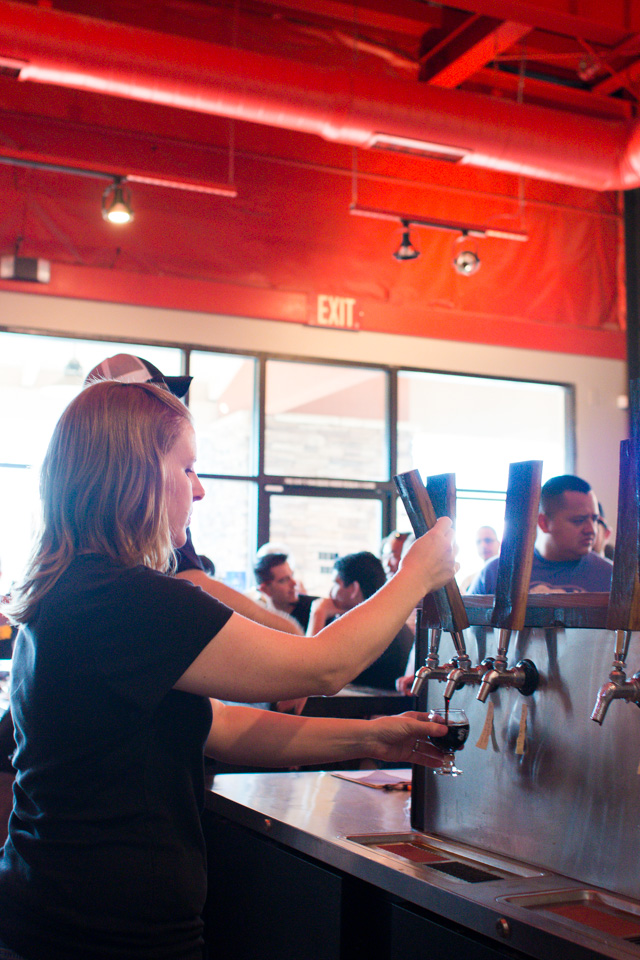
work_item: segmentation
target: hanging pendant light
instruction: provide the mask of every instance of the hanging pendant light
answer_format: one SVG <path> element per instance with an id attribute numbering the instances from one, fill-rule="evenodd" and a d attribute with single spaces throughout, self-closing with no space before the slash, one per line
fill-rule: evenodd
<path id="1" fill-rule="evenodd" d="M 121 178 L 117 178 L 104 191 L 102 199 L 102 214 L 103 218 L 111 223 L 121 225 L 129 223 L 134 219 L 134 215 L 131 205 L 131 194 L 129 189 Z"/>
<path id="2" fill-rule="evenodd" d="M 402 239 L 399 247 L 393 255 L 398 261 L 406 261 L 415 259 L 420 256 L 420 252 L 411 244 L 409 228 L 410 225 L 408 220 L 402 220 L 401 222 L 403 229 Z"/>

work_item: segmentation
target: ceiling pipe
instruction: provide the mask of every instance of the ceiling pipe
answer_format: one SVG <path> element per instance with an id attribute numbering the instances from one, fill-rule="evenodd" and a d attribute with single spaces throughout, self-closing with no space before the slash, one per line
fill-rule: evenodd
<path id="1" fill-rule="evenodd" d="M 0 0 L 0 65 L 14 69 L 19 81 L 44 83 L 209 114 L 315 135 L 330 141 L 367 149 L 383 142 L 386 148 L 401 150 L 409 143 L 431 156 L 447 156 L 461 164 L 602 191 L 640 187 L 640 121 L 599 119 L 406 81 L 383 81 L 353 72 L 330 70 L 190 39 L 176 37 L 20 3 Z"/>

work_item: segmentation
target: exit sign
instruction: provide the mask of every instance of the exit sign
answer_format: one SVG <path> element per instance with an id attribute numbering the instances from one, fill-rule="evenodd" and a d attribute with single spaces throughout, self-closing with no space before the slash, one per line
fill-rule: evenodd
<path id="1" fill-rule="evenodd" d="M 355 298 L 324 295 L 318 295 L 316 313 L 315 317 L 311 319 L 310 324 L 328 328 L 350 330 L 359 330 L 359 325 L 357 319 L 358 313 L 355 308 L 356 302 Z"/>

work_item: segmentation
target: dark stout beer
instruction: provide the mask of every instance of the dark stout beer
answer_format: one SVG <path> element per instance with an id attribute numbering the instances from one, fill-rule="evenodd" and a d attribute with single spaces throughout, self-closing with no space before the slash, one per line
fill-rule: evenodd
<path id="1" fill-rule="evenodd" d="M 469 734 L 469 724 L 468 720 L 462 720 L 456 721 L 448 720 L 448 732 L 443 736 L 437 736 L 429 737 L 430 742 L 442 751 L 457 751 L 463 748 Z"/>

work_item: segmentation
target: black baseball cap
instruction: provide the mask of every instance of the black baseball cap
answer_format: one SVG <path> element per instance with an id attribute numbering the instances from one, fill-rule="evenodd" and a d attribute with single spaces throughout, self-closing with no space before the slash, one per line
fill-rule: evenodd
<path id="1" fill-rule="evenodd" d="M 85 379 L 84 385 L 101 380 L 115 380 L 131 383 L 149 382 L 164 385 L 176 397 L 181 398 L 185 396 L 193 378 L 189 376 L 166 376 L 156 367 L 148 361 L 133 355 L 125 354 L 119 354 L 103 361 L 91 370 Z"/>

